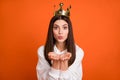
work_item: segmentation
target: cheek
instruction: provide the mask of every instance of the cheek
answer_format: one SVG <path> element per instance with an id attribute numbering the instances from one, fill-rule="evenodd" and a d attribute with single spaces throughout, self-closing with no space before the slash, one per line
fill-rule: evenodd
<path id="1" fill-rule="evenodd" d="M 68 36 L 68 31 L 69 30 L 65 31 L 65 35 Z"/>
<path id="2" fill-rule="evenodd" d="M 54 30 L 53 29 L 53 33 L 54 37 L 57 36 L 58 32 Z"/>
<path id="3" fill-rule="evenodd" d="M 68 36 L 68 31 L 65 31 L 64 34 L 64 35 L 65 40 Z"/>

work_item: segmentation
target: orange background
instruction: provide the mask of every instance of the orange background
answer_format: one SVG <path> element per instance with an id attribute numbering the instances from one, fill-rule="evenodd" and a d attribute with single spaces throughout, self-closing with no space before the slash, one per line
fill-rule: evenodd
<path id="1" fill-rule="evenodd" d="M 49 21 L 53 15 L 54 9 L 53 5 L 57 5 L 55 9 L 58 9 L 58 5 L 61 1 L 65 3 L 64 8 L 67 8 L 70 4 L 72 5 L 71 14 L 71 19 L 73 26 L 74 35 L 76 43 L 84 50 L 85 54 L 83 61 L 83 80 L 120 80 L 120 31 L 120 0 L 1 0 L 0 3 L 0 80 L 37 80 L 36 75 L 37 54 L 37 50 L 39 46 L 44 44 L 46 39 Z"/>

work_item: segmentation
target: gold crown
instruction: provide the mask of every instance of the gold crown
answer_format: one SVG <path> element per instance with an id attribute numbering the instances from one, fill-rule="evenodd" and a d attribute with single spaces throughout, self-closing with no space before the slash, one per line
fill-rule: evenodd
<path id="1" fill-rule="evenodd" d="M 54 16 L 60 16 L 61 15 L 69 17 L 70 15 L 71 4 L 69 7 L 68 7 L 66 11 L 64 10 L 63 10 L 62 6 L 65 4 L 61 3 L 59 4 L 60 8 L 56 11 L 55 10 Z"/>

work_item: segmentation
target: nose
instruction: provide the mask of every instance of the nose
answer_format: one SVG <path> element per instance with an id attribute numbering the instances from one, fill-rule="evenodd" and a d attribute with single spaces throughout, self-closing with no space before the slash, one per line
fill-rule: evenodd
<path id="1" fill-rule="evenodd" d="M 61 29 L 59 29 L 59 34 L 62 34 L 63 32 L 63 30 Z"/>

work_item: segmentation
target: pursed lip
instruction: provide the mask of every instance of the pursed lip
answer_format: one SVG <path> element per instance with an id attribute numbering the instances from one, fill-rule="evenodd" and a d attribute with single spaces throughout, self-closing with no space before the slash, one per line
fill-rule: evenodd
<path id="1" fill-rule="evenodd" d="M 58 39 L 63 39 L 63 36 L 58 36 Z"/>

